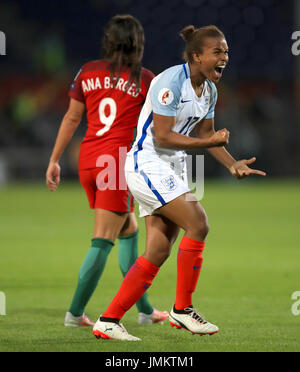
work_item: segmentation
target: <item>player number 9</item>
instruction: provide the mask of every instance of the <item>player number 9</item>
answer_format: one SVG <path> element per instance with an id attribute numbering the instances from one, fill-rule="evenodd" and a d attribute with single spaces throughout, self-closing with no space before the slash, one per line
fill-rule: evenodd
<path id="1" fill-rule="evenodd" d="M 110 98 L 105 98 L 100 101 L 98 110 L 99 112 L 99 118 L 101 123 L 105 125 L 105 126 L 96 133 L 97 136 L 101 136 L 108 131 L 111 127 L 115 119 L 117 111 L 117 107 L 115 102 L 114 99 Z M 109 114 L 110 115 L 106 116 L 105 111 L 107 104 L 109 107 Z"/>

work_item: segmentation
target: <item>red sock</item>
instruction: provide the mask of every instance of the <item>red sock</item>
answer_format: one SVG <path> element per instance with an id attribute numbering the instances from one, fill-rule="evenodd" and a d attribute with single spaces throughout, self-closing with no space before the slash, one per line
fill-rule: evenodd
<path id="1" fill-rule="evenodd" d="M 125 277 L 123 281 L 119 290 L 102 317 L 106 317 L 110 318 L 121 319 L 125 313 L 127 311 L 135 304 L 151 285 L 153 280 L 159 271 L 159 267 L 154 265 L 142 256 L 140 256 L 135 263 L 128 272 Z"/>
<path id="2" fill-rule="evenodd" d="M 196 288 L 200 273 L 203 260 L 202 253 L 204 249 L 205 243 L 188 238 L 184 236 L 181 241 L 179 247 L 177 259 L 177 282 L 176 295 L 175 308 L 178 310 L 182 310 L 191 305 L 192 305 L 192 295 Z"/>

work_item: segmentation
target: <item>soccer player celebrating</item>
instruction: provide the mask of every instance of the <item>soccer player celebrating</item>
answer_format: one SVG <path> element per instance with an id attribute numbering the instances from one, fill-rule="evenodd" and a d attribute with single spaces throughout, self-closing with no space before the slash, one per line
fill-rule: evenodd
<path id="1" fill-rule="evenodd" d="M 229 140 L 229 132 L 225 129 L 214 131 L 214 112 L 217 99 L 217 91 L 215 85 L 219 81 L 228 62 L 228 47 L 223 33 L 215 26 L 208 26 L 197 29 L 193 26 L 188 26 L 179 33 L 186 42 L 184 57 L 187 63 L 169 68 L 153 79 L 138 121 L 138 131 L 135 143 L 127 156 L 125 168 L 126 178 L 129 188 L 140 206 L 140 216 L 145 217 L 147 238 L 145 253 L 139 257 L 124 279 L 118 292 L 106 310 L 100 317 L 93 329 L 93 333 L 97 337 L 136 341 L 140 339 L 129 334 L 119 321 L 128 310 L 145 292 L 151 285 L 161 266 L 168 257 L 172 246 L 181 227 L 185 233 L 180 243 L 177 258 L 177 276 L 176 299 L 169 316 L 169 322 L 173 326 L 187 330 L 194 334 L 213 334 L 218 332 L 218 327 L 204 319 L 193 306 L 192 295 L 196 288 L 202 265 L 205 241 L 209 228 L 206 214 L 202 206 L 190 192 L 186 181 L 185 150 L 190 149 L 204 148 L 228 169 L 232 175 L 238 179 L 255 174 L 265 176 L 264 172 L 252 169 L 248 165 L 254 162 L 255 158 L 237 161 L 225 150 Z M 192 130 L 197 134 L 194 138 L 189 136 Z"/>
<path id="2" fill-rule="evenodd" d="M 150 83 L 154 76 L 152 72 L 142 67 L 141 62 L 144 49 L 144 31 L 139 21 L 130 15 L 119 15 L 112 18 L 105 27 L 103 42 L 103 59 L 86 63 L 76 76 L 69 90 L 70 102 L 69 108 L 62 121 L 46 174 L 46 184 L 51 191 L 55 191 L 60 183 L 60 168 L 59 161 L 64 150 L 70 141 L 83 116 L 86 108 L 88 127 L 81 145 L 79 160 L 79 178 L 88 198 L 90 208 L 94 209 L 94 233 L 90 248 L 80 269 L 77 287 L 70 307 L 65 317 L 65 326 L 83 326 L 94 325 L 86 315 L 84 310 L 97 285 L 105 266 L 107 259 L 116 239 L 119 238 L 119 264 L 124 277 L 138 256 L 137 249 L 138 238 L 137 223 L 134 213 L 133 198 L 127 187 L 124 171 L 126 155 L 130 148 L 137 123 L 137 119 L 146 96 Z M 140 324 L 150 324 L 165 320 L 169 313 L 155 310 L 144 294 L 137 303 Z"/>

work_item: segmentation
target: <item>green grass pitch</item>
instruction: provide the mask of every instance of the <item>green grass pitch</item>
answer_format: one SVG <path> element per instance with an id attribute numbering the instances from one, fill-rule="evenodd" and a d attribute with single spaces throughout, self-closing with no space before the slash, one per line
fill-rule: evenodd
<path id="1" fill-rule="evenodd" d="M 228 182 L 220 181 L 206 182 L 203 203 L 209 218 L 210 230 L 205 250 L 203 268 L 194 298 L 194 306 L 210 321 L 218 325 L 221 332 L 212 336 L 201 337 L 170 327 L 167 321 L 164 325 L 142 326 L 137 325 L 137 311 L 135 306 L 124 316 L 123 323 L 130 333 L 142 338 L 142 342 L 133 343 L 116 341 L 98 340 L 92 335 L 90 328 L 67 328 L 63 326 L 64 315 L 70 303 L 76 284 L 78 270 L 89 247 L 93 226 L 93 214 L 89 209 L 84 193 L 78 183 L 62 183 L 56 193 L 50 193 L 43 184 L 25 184 L 9 185 L 0 189 L 0 290 L 6 294 L 6 315 L 0 316 L 0 351 L 22 351 L 35 352 L 44 351 L 151 352 L 201 352 L 214 351 L 221 352 L 300 351 L 300 316 L 292 314 L 292 293 L 300 290 L 300 181 L 256 181 L 248 180 Z M 104 273 L 98 287 L 86 310 L 94 321 L 107 306 L 121 284 L 121 274 L 117 264 L 117 243 L 110 256 Z M 170 310 L 175 297 L 176 269 L 176 259 L 179 237 L 168 260 L 164 265 L 148 293 L 152 303 L 161 310 Z M 142 254 L 145 236 L 143 220 L 139 220 L 139 250 Z"/>

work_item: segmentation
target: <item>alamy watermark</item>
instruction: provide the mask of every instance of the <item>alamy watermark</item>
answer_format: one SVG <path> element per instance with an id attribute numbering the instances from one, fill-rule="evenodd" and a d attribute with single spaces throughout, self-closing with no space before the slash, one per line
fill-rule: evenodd
<path id="1" fill-rule="evenodd" d="M 0 291 L 0 315 L 6 315 L 6 297 L 4 292 Z"/>
<path id="2" fill-rule="evenodd" d="M 291 39 L 296 41 L 292 44 L 292 46 L 291 50 L 293 55 L 296 56 L 300 55 L 300 31 L 294 31 L 292 34 Z"/>
<path id="3" fill-rule="evenodd" d="M 0 31 L 0 55 L 6 55 L 6 36 L 4 32 Z"/>
<path id="4" fill-rule="evenodd" d="M 296 291 L 292 293 L 291 298 L 292 300 L 296 300 L 295 301 L 292 305 L 291 310 L 292 314 L 296 316 L 300 315 L 300 291 Z"/>
<path id="5" fill-rule="evenodd" d="M 182 182 L 187 185 L 191 192 L 186 194 L 187 201 L 202 200 L 204 193 L 204 155 L 186 155 L 184 158 L 175 156 L 173 158 L 165 155 L 160 155 L 161 162 L 158 167 L 156 161 L 152 162 L 151 159 L 145 165 L 145 159 L 143 165 L 140 170 L 140 161 L 138 154 L 134 154 L 133 159 L 135 171 L 143 177 L 149 189 L 159 198 L 162 193 L 177 191 L 182 186 Z M 103 154 L 97 158 L 96 167 L 100 169 L 96 179 L 97 190 L 127 190 L 128 188 L 124 170 L 127 152 L 127 147 L 120 147 L 119 152 L 118 161 L 111 154 Z"/>

